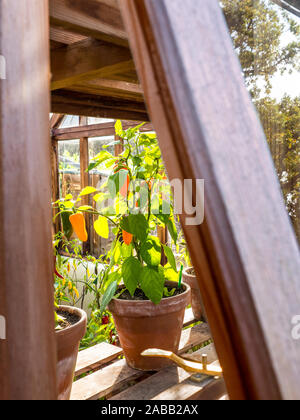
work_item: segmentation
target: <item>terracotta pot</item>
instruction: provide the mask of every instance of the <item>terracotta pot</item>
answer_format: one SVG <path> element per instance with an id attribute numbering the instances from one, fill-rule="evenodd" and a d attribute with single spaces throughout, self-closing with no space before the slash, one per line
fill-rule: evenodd
<path id="1" fill-rule="evenodd" d="M 200 292 L 198 283 L 196 275 L 189 274 L 189 270 L 192 270 L 192 268 L 187 268 L 189 269 L 184 270 L 183 275 L 184 282 L 190 286 L 191 290 L 191 303 L 194 316 L 196 320 L 198 320 L 206 322 L 206 316 L 202 298 Z"/>
<path id="2" fill-rule="evenodd" d="M 190 286 L 183 284 L 185 292 L 171 298 L 164 298 L 159 305 L 155 305 L 150 301 L 133 301 L 113 299 L 109 305 L 109 309 L 113 316 L 120 340 L 128 365 L 133 368 L 144 371 L 156 371 L 173 363 L 166 359 L 142 357 L 140 353 L 149 348 L 157 348 L 170 351 L 177 353 L 179 347 L 183 324 L 185 309 L 189 302 L 190 296 Z M 166 285 L 177 287 L 177 283 L 166 282 Z"/>
<path id="3" fill-rule="evenodd" d="M 79 322 L 64 330 L 56 331 L 57 355 L 57 365 L 58 399 L 61 400 L 69 400 L 70 398 L 74 375 L 77 359 L 80 341 L 85 336 L 87 321 L 87 316 L 85 312 L 77 308 L 72 307 L 60 306 L 60 310 L 76 315 L 80 318 Z"/>

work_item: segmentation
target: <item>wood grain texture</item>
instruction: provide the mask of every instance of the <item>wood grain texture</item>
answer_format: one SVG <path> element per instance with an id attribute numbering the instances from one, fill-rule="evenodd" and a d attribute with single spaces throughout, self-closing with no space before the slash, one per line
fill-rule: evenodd
<path id="1" fill-rule="evenodd" d="M 88 138 L 98 137 L 113 136 L 115 133 L 115 121 L 112 122 L 96 124 L 79 127 L 59 129 L 52 130 L 52 139 L 57 141 L 64 140 L 64 141 L 84 137 L 90 137 Z M 127 130 L 129 128 L 133 128 L 141 123 L 138 121 L 126 121 L 122 120 L 122 125 L 124 130 Z M 147 132 L 154 130 L 152 123 L 148 123 L 143 125 L 140 129 L 141 132 Z"/>
<path id="2" fill-rule="evenodd" d="M 62 89 L 84 80 L 107 77 L 114 74 L 128 71 L 134 69 L 131 53 L 129 49 L 105 42 L 88 38 L 82 41 L 53 50 L 51 50 L 51 69 L 52 75 L 51 90 Z"/>
<path id="3" fill-rule="evenodd" d="M 182 369 L 175 366 L 171 366 L 161 371 L 109 399 L 112 400 L 135 400 L 159 400 L 172 401 L 192 399 L 195 395 L 200 396 L 205 387 L 216 381 L 212 378 L 203 377 L 205 383 L 197 383 L 190 380 L 192 374 L 187 372 Z M 207 354 L 209 364 L 216 362 L 217 358 L 213 345 L 212 344 L 188 356 L 190 360 L 198 361 L 201 360 L 202 354 Z"/>
<path id="4" fill-rule="evenodd" d="M 69 88 L 71 91 L 80 92 L 98 95 L 103 96 L 107 96 L 111 97 L 137 101 L 144 102 L 143 92 L 141 86 L 137 84 L 125 82 L 119 80 L 115 80 L 103 79 L 97 78 L 99 79 L 84 81 L 80 83 L 74 84 Z"/>
<path id="5" fill-rule="evenodd" d="M 50 120 L 50 130 L 52 130 L 58 128 L 62 123 L 65 117 L 65 115 L 61 114 L 53 114 Z"/>
<path id="6" fill-rule="evenodd" d="M 86 39 L 86 37 L 71 31 L 68 31 L 61 28 L 54 27 L 50 27 L 50 41 L 55 42 L 62 44 L 61 46 L 73 44 L 73 43 L 82 41 Z"/>
<path id="7" fill-rule="evenodd" d="M 76 367 L 75 376 L 80 376 L 81 374 L 95 370 L 109 362 L 115 360 L 119 356 L 123 354 L 122 348 L 105 343 L 99 343 L 101 344 L 92 347 L 88 349 L 84 350 L 79 353 Z M 187 327 L 196 322 L 193 315 L 192 309 L 187 309 L 185 312 L 184 322 L 183 326 Z M 203 337 L 198 334 L 198 341 L 200 337 L 201 342 Z M 187 333 L 185 336 L 185 344 L 186 342 Z M 195 337 L 195 334 L 192 335 Z"/>
<path id="8" fill-rule="evenodd" d="M 125 360 L 121 360 L 75 382 L 72 391 L 71 400 L 95 400 L 109 395 L 112 393 L 120 392 L 121 387 L 125 384 L 131 381 L 142 377 L 146 373 L 129 368 Z M 183 331 L 180 346 L 179 354 L 182 354 L 196 346 L 205 343 L 208 339 L 209 335 L 207 326 L 203 325 L 200 329 L 199 326 Z"/>
<path id="9" fill-rule="evenodd" d="M 7 80 L 0 80 L 0 276 L 0 313 L 6 316 L 7 330 L 7 341 L 0 340 L 0 399 L 27 400 L 47 400 L 56 398 L 56 350 L 54 330 L 53 303 L 53 263 L 51 225 L 51 169 L 50 165 L 49 108 L 49 47 L 48 2 L 44 0 L 31 0 L 25 1 L 10 0 L 0 2 L 0 52 L 6 58 L 7 70 Z"/>
<path id="10" fill-rule="evenodd" d="M 50 20 L 51 26 L 63 28 L 85 36 L 107 41 L 122 45 L 128 45 L 127 36 L 121 16 L 119 8 L 116 0 L 49 0 L 50 16 Z"/>
<path id="11" fill-rule="evenodd" d="M 92 347 L 88 349 L 84 350 L 79 353 L 76 366 L 75 375 L 77 377 L 84 373 L 89 372 L 98 368 L 115 359 L 123 353 L 122 349 L 118 347 L 111 345 L 107 343 L 102 343 Z"/>
<path id="12" fill-rule="evenodd" d="M 291 318 L 299 312 L 300 290 L 300 270 L 299 249 L 287 214 L 277 178 L 261 125 L 243 81 L 241 67 L 235 54 L 226 24 L 217 0 L 202 0 L 201 7 L 193 0 L 186 0 L 183 8 L 181 0 L 122 0 L 120 4 L 151 118 L 159 137 L 164 159 L 171 179 L 204 179 L 206 184 L 205 197 L 206 219 L 201 226 L 186 227 L 184 214 L 182 220 L 193 263 L 201 281 L 200 287 L 229 394 L 232 399 L 287 399 L 300 398 L 300 342 L 291 338 Z"/>
<path id="13" fill-rule="evenodd" d="M 101 118 L 120 119 L 138 121 L 149 121 L 148 113 L 143 102 L 101 96 L 75 92 L 72 92 L 68 90 L 56 90 L 58 91 L 52 92 L 51 101 L 52 112 L 69 114 L 73 115 L 88 116 Z"/>

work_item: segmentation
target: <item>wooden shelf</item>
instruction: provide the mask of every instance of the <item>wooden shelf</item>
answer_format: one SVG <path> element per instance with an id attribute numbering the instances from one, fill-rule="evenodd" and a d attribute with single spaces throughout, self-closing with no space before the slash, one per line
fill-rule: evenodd
<path id="1" fill-rule="evenodd" d="M 156 373 L 147 373 L 138 371 L 128 367 L 124 358 L 119 359 L 124 355 L 121 348 L 106 343 L 102 343 L 94 347 L 79 353 L 75 376 L 77 377 L 85 373 L 90 374 L 74 382 L 71 400 L 96 400 L 102 398 L 116 400 L 164 400 L 217 399 L 224 398 L 226 391 L 224 380 L 202 376 L 199 383 L 191 379 L 192 375 L 175 366 L 164 369 Z M 208 354 L 209 363 L 218 363 L 213 343 L 198 350 L 200 346 L 211 340 L 208 324 L 200 324 L 195 321 L 191 309 L 188 309 L 185 314 L 184 327 L 182 334 L 179 353 L 185 357 L 194 360 L 200 360 L 202 354 Z M 194 348 L 198 351 L 192 352 Z"/>

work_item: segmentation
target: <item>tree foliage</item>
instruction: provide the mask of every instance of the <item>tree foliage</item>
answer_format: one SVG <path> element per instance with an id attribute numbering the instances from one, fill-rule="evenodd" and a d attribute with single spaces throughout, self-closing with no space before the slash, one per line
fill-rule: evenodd
<path id="1" fill-rule="evenodd" d="M 271 0 L 220 0 L 224 13 L 232 38 L 242 66 L 246 82 L 251 89 L 251 93 L 256 97 L 260 92 L 257 83 L 260 78 L 264 78 L 265 84 L 266 92 L 270 94 L 271 83 L 271 79 L 274 74 L 279 71 L 283 73 L 299 67 L 300 35 L 300 27 L 291 16 L 282 9 L 282 13 Z M 287 32 L 294 36 L 286 43 L 284 42 L 283 35 Z"/>
<path id="2" fill-rule="evenodd" d="M 270 0 L 220 0 L 235 48 L 241 63 L 246 83 L 259 113 L 281 185 L 287 208 L 300 242 L 300 96 L 293 98 L 286 95 L 280 101 L 271 97 L 272 77 L 279 72 L 283 75 L 296 70 L 300 70 L 299 62 L 300 40 L 300 25 L 294 16 L 279 8 Z"/>

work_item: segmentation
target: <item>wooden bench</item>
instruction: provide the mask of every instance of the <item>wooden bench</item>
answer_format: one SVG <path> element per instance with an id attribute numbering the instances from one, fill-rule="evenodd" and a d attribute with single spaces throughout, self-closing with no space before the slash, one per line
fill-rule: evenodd
<path id="1" fill-rule="evenodd" d="M 172 366 L 155 373 L 141 372 L 128 367 L 121 348 L 106 343 L 102 343 L 79 353 L 75 375 L 77 379 L 74 383 L 71 398 L 73 400 L 95 400 L 99 399 L 118 400 L 210 400 L 226 398 L 226 389 L 223 379 L 216 379 L 205 376 L 201 376 L 199 381 L 192 380 L 190 374 L 179 368 Z M 197 324 L 193 317 L 192 310 L 188 309 L 185 314 L 184 327 L 182 334 L 179 353 L 188 359 L 201 361 L 201 354 L 208 354 L 208 363 L 218 363 L 214 347 L 211 343 L 197 351 L 197 348 L 211 341 L 209 329 L 207 324 Z"/>

